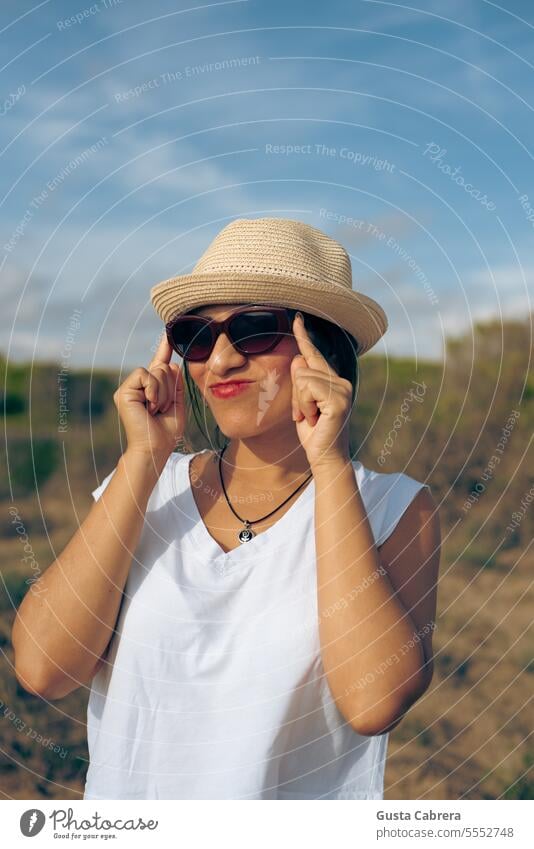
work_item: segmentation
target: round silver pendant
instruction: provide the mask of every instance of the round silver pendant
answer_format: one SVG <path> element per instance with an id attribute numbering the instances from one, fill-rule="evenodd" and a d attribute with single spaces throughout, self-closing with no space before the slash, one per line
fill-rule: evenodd
<path id="1" fill-rule="evenodd" d="M 255 535 L 253 531 L 249 528 L 245 528 L 239 532 L 238 537 L 241 543 L 249 542 Z"/>

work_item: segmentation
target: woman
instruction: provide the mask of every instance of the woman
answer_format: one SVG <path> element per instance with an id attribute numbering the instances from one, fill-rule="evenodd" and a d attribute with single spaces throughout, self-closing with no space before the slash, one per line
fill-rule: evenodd
<path id="1" fill-rule="evenodd" d="M 190 274 L 164 281 L 151 289 L 152 301 L 167 330 L 149 367 L 134 370 L 113 396 L 127 435 L 127 447 L 118 464 L 93 493 L 96 503 L 66 549 L 40 580 L 48 591 L 46 610 L 28 594 L 22 604 L 14 630 L 17 677 L 25 687 L 45 698 L 57 698 L 91 681 L 88 715 L 89 766 L 84 798 L 381 799 L 388 733 L 429 686 L 432 675 L 432 645 L 440 542 L 437 512 L 428 487 L 404 474 L 377 474 L 350 458 L 349 418 L 356 391 L 357 359 L 383 335 L 388 324 L 378 303 L 352 290 L 350 259 L 341 245 L 314 227 L 290 219 L 236 219 L 219 233 Z M 186 442 L 187 413 L 191 411 L 204 431 L 211 416 L 225 439 L 218 450 L 175 452 L 176 445 Z M 183 367 L 171 362 L 173 350 L 183 358 Z"/>

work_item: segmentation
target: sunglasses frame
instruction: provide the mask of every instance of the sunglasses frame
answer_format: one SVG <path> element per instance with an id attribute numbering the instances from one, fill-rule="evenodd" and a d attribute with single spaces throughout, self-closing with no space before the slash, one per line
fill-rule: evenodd
<path id="1" fill-rule="evenodd" d="M 211 356 L 213 349 L 220 334 L 225 333 L 234 348 L 246 356 L 252 356 L 265 353 L 275 348 L 286 333 L 292 333 L 292 322 L 288 308 L 268 305 L 252 305 L 238 308 L 225 319 L 221 321 L 198 315 L 180 315 L 167 322 L 165 328 L 168 341 L 174 351 L 184 360 L 190 362 L 204 362 Z M 263 350 L 254 354 L 242 350 L 238 343 L 234 342 L 231 332 L 231 322 L 242 313 L 261 312 L 267 312 L 275 314 L 277 321 L 274 341 L 269 343 Z M 205 357 L 197 358 L 183 355 L 175 346 L 172 336 L 172 328 L 178 323 L 184 323 L 190 321 L 200 322 L 210 329 L 211 336 L 210 349 Z"/>

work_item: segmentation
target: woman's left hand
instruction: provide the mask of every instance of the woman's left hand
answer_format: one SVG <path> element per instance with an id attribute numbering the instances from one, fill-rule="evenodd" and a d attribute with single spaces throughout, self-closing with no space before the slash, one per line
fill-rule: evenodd
<path id="1" fill-rule="evenodd" d="M 305 450 L 308 461 L 312 470 L 320 465 L 350 461 L 349 442 L 349 421 L 351 409 L 352 389 L 350 381 L 339 376 L 312 342 L 302 320 L 296 315 L 293 325 L 293 332 L 301 353 L 294 357 L 291 364 L 291 375 L 293 386 L 292 400 L 293 418 L 296 423 L 297 434 Z"/>

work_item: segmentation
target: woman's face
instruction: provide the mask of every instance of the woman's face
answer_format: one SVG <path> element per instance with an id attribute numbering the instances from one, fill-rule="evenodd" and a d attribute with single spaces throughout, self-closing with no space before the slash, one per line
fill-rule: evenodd
<path id="1" fill-rule="evenodd" d="M 209 358 L 203 362 L 188 362 L 187 366 L 190 374 L 209 407 L 222 432 L 230 438 L 243 438 L 257 435 L 275 426 L 292 424 L 292 384 L 290 366 L 292 359 L 300 351 L 291 331 L 284 336 L 275 348 L 264 354 L 247 355 L 235 350 L 225 333 L 219 335 Z M 196 308 L 193 313 L 221 321 L 242 305 L 235 304 L 225 305 L 218 304 Z M 212 387 L 216 382 L 247 380 L 252 382 L 241 392 L 223 397 L 216 395 Z"/>

